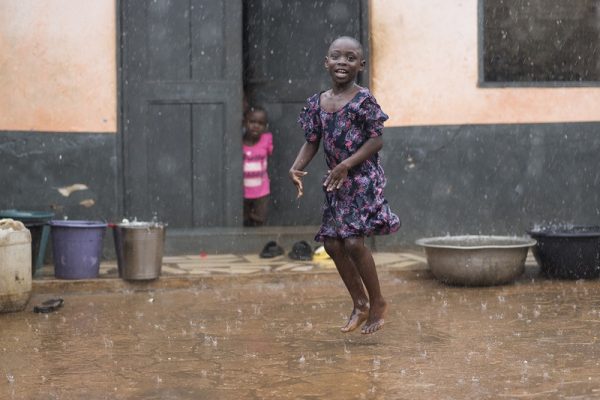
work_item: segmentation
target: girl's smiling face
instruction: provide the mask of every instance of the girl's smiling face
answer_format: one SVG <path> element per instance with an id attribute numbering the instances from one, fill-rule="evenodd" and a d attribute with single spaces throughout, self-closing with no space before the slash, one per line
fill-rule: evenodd
<path id="1" fill-rule="evenodd" d="M 365 61 L 363 57 L 361 46 L 358 42 L 350 38 L 343 37 L 334 41 L 331 45 L 325 60 L 325 65 L 334 83 L 342 85 L 355 81 L 358 72 L 363 70 L 365 65 Z"/>

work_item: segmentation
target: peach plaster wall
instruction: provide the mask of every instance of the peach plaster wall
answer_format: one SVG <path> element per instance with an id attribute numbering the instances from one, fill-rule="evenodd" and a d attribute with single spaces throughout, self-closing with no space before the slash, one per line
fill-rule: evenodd
<path id="1" fill-rule="evenodd" d="M 372 90 L 382 107 L 391 116 L 386 126 L 442 125 L 473 124 L 570 122 L 600 121 L 600 88 L 478 88 L 478 34 L 477 0 L 370 0 Z"/>
<path id="2" fill-rule="evenodd" d="M 117 94 L 116 89 L 116 4 L 114 0 L 1 0 L 0 5 L 0 130 L 11 131 L 109 132 L 116 133 Z"/>

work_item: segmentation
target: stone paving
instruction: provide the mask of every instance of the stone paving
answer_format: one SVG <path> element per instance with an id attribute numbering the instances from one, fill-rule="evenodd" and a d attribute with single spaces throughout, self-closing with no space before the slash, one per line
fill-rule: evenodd
<path id="1" fill-rule="evenodd" d="M 335 272 L 335 266 L 331 259 L 307 261 L 299 261 L 291 259 L 286 255 L 265 259 L 253 254 L 245 254 L 241 255 L 231 254 L 214 255 L 210 254 L 201 254 L 197 255 L 169 256 L 163 257 L 163 264 L 161 270 L 161 277 L 183 276 L 238 275 L 270 273 L 311 272 Z M 418 251 L 405 251 L 396 253 L 388 252 L 379 252 L 373 254 L 377 266 L 383 268 L 405 270 L 427 269 L 425 254 Z M 99 278 L 118 278 L 118 268 L 115 260 L 101 262 Z M 46 264 L 35 279 L 40 280 L 52 279 L 54 275 L 54 267 Z"/>
<path id="2" fill-rule="evenodd" d="M 316 272 L 335 271 L 335 266 L 332 259 L 307 261 L 294 260 L 285 255 L 268 259 L 261 258 L 257 255 L 248 254 L 242 255 L 230 254 L 212 255 L 203 254 L 199 255 L 164 256 L 161 271 L 161 277 L 188 275 L 238 275 L 266 273 L 307 272 L 311 271 Z M 392 252 L 384 252 L 372 253 L 377 267 L 394 270 L 415 270 L 428 269 L 425 254 L 415 250 L 416 251 Z M 118 278 L 118 272 L 117 261 L 103 261 L 100 266 L 99 278 Z M 45 265 L 40 274 L 39 279 L 47 279 L 54 277 L 54 270 L 52 265 Z M 529 253 L 525 265 L 532 265 L 536 263 L 533 255 Z"/>
<path id="3" fill-rule="evenodd" d="M 92 293 L 105 291 L 112 292 L 122 290 L 152 290 L 186 288 L 202 283 L 206 279 L 236 277 L 257 278 L 263 276 L 282 277 L 288 274 L 338 274 L 331 259 L 315 259 L 311 261 L 300 261 L 294 260 L 285 255 L 273 258 L 261 258 L 256 254 L 202 254 L 195 254 L 163 257 L 160 279 L 146 280 L 120 280 L 116 260 L 103 261 L 100 265 L 100 271 L 97 279 L 57 279 L 54 275 L 54 266 L 50 264 L 44 266 L 33 279 L 33 291 L 39 293 L 48 293 L 56 291 L 80 291 Z M 425 251 L 418 249 L 407 249 L 397 252 L 374 252 L 373 257 L 379 273 L 392 272 L 429 272 Z M 537 263 L 530 251 L 524 266 L 537 268 Z"/>

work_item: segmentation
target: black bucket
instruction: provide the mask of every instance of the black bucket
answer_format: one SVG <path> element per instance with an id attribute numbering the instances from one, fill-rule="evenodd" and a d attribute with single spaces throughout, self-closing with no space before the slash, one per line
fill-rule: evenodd
<path id="1" fill-rule="evenodd" d="M 592 279 L 600 277 L 600 226 L 571 226 L 569 227 L 554 227 L 535 229 L 528 231 L 529 235 L 537 241 L 537 245 L 533 249 L 533 253 L 540 267 L 542 274 L 550 278 L 567 279 Z"/>

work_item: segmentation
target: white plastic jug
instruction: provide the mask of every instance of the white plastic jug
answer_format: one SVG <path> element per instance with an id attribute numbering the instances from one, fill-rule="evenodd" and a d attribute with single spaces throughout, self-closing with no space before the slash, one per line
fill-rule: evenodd
<path id="1" fill-rule="evenodd" d="M 21 222 L 3 218 L 0 222 L 0 312 L 11 312 L 20 311 L 24 309 L 31 295 L 32 282 L 31 257 L 31 235 L 29 231 Z"/>

